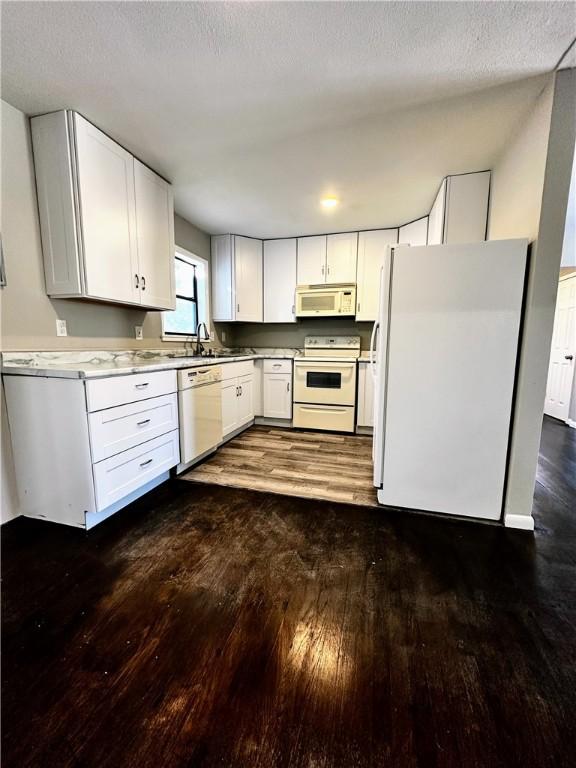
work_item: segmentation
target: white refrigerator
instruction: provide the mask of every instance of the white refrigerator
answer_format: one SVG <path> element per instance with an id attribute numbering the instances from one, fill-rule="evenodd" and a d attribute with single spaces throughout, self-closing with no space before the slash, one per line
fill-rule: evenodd
<path id="1" fill-rule="evenodd" d="M 374 484 L 378 489 L 378 500 L 381 505 L 499 521 L 502 515 L 527 258 L 528 240 L 504 240 L 461 245 L 393 246 L 388 249 L 381 274 L 379 317 L 371 339 L 371 370 L 375 380 L 374 447 Z"/>

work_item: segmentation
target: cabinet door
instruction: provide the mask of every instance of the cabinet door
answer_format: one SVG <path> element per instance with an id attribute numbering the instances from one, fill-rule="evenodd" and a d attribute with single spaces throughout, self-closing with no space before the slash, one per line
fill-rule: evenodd
<path id="1" fill-rule="evenodd" d="M 134 179 L 134 157 L 79 115 L 74 114 L 76 141 L 77 167 L 84 257 L 85 291 L 88 296 L 112 301 L 140 303 L 139 274 L 136 235 Z"/>
<path id="2" fill-rule="evenodd" d="M 235 256 L 234 264 L 235 284 L 235 296 L 236 310 L 235 317 L 236 321 L 255 322 L 263 322 L 263 284 L 262 261 L 262 241 L 257 239 L 239 236 L 234 236 Z"/>
<path id="3" fill-rule="evenodd" d="M 383 265 L 387 247 L 398 242 L 398 229 L 359 232 L 358 244 L 357 285 L 357 297 L 356 320 L 373 322 L 377 319 L 379 303 L 380 271 Z"/>
<path id="4" fill-rule="evenodd" d="M 486 232 L 490 179 L 490 171 L 471 173 L 448 177 L 447 184 L 444 242 L 448 244 L 457 244 L 479 242 L 486 240 Z"/>
<path id="5" fill-rule="evenodd" d="M 327 239 L 325 235 L 318 236 L 298 238 L 297 249 L 297 285 L 315 285 L 325 283 L 326 257 Z"/>
<path id="6" fill-rule="evenodd" d="M 427 245 L 428 236 L 427 234 L 428 228 L 428 216 L 427 216 L 400 227 L 398 242 L 400 244 L 415 246 Z"/>
<path id="7" fill-rule="evenodd" d="M 269 418 L 286 419 L 291 419 L 292 411 L 291 374 L 264 374 L 263 383 L 264 416 Z"/>
<path id="8" fill-rule="evenodd" d="M 175 257 L 174 252 L 174 225 L 173 198 L 171 185 L 134 158 L 137 246 L 140 280 L 141 304 L 160 309 L 175 309 L 174 276 Z"/>
<path id="9" fill-rule="evenodd" d="M 368 363 L 359 363 L 358 380 L 358 402 L 357 425 L 365 427 L 373 427 L 374 395 L 374 384 Z"/>
<path id="10" fill-rule="evenodd" d="M 297 263 L 296 248 L 297 250 L 296 239 L 264 240 L 263 249 L 264 291 L 264 323 L 287 323 L 296 322 L 295 311 L 295 296 Z"/>
<path id="11" fill-rule="evenodd" d="M 358 232 L 329 235 L 327 238 L 326 283 L 354 283 L 356 279 L 358 240 Z"/>
<path id="12" fill-rule="evenodd" d="M 212 312 L 214 321 L 230 321 L 234 319 L 233 272 L 232 243 L 232 235 L 226 234 L 211 237 L 211 270 Z"/>
<path id="13" fill-rule="evenodd" d="M 222 431 L 224 436 L 235 430 L 239 426 L 238 415 L 239 388 L 238 379 L 230 379 L 232 380 L 222 382 L 221 393 L 222 421 Z"/>
<path id="14" fill-rule="evenodd" d="M 253 389 L 253 374 L 240 377 L 238 380 L 239 389 L 238 406 L 238 427 L 250 421 L 254 418 Z"/>
<path id="15" fill-rule="evenodd" d="M 427 241 L 429 245 L 443 244 L 444 228 L 445 200 L 446 194 L 446 179 L 444 179 L 439 190 L 430 212 L 428 226 L 428 237 Z"/>

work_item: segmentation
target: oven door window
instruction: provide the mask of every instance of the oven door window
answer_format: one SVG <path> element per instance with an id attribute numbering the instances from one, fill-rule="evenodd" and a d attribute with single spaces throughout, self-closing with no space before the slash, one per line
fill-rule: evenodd
<path id="1" fill-rule="evenodd" d="M 310 371 L 306 373 L 306 384 L 307 388 L 334 389 L 342 389 L 342 375 L 340 372 L 328 371 Z"/>

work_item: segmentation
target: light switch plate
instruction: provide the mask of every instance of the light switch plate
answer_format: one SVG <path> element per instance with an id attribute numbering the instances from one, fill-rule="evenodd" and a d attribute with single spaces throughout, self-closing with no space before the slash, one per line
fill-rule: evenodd
<path id="1" fill-rule="evenodd" d="M 135 338 L 138 340 L 143 340 L 143 326 L 136 325 L 135 327 L 134 325 L 135 331 Z"/>
<path id="2" fill-rule="evenodd" d="M 56 321 L 56 335 L 59 337 L 67 337 L 67 324 L 66 320 L 61 319 L 57 318 Z"/>

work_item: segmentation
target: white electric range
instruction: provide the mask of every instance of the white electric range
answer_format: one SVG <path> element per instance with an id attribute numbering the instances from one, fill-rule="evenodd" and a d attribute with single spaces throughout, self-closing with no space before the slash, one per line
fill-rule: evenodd
<path id="1" fill-rule="evenodd" d="M 304 356 L 294 361 L 293 410 L 293 423 L 294 427 L 333 431 L 354 432 L 357 371 L 357 360 L 360 355 L 360 336 L 309 336 L 305 338 Z"/>

